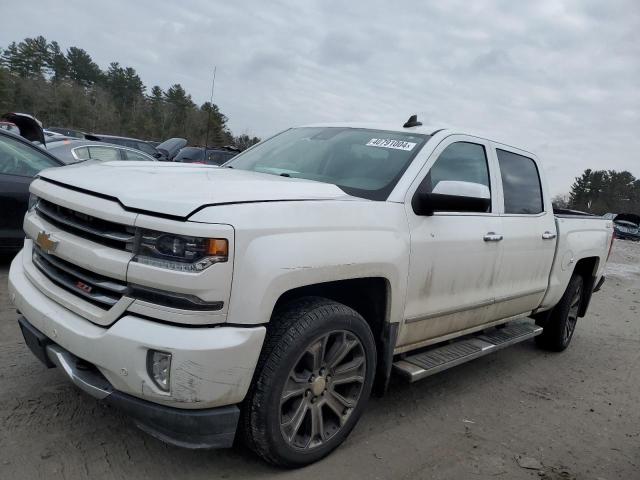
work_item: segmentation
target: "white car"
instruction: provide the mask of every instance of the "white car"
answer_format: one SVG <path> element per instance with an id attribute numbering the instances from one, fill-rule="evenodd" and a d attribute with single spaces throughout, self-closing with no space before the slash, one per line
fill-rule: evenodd
<path id="1" fill-rule="evenodd" d="M 292 468 L 316 461 L 336 448 L 356 425 L 371 392 L 384 393 L 392 370 L 413 381 L 534 336 L 541 347 L 561 352 L 570 343 L 578 318 L 585 315 L 593 291 L 604 281 L 603 271 L 613 237 L 611 220 L 583 215 L 554 215 L 542 168 L 534 153 L 453 130 L 425 128 L 414 117 L 404 125 L 320 124 L 290 129 L 243 152 L 221 168 L 170 163 L 110 162 L 45 170 L 31 185 L 32 202 L 23 224 L 28 240 L 10 267 L 9 285 L 27 345 L 47 366 L 59 366 L 81 389 L 127 411 L 144 430 L 170 443 L 194 448 L 231 446 L 238 434 L 266 461 Z"/>

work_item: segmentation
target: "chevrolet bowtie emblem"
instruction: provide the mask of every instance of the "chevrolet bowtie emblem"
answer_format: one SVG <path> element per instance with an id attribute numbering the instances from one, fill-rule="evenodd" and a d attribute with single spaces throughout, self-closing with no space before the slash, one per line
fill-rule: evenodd
<path id="1" fill-rule="evenodd" d="M 59 242 L 51 239 L 51 235 L 44 231 L 40 231 L 37 236 L 36 240 L 36 244 L 47 253 L 51 253 L 55 251 L 57 246 Z"/>

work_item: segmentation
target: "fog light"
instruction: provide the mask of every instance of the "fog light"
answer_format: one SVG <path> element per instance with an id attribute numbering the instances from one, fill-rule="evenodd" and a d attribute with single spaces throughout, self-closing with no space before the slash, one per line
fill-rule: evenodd
<path id="1" fill-rule="evenodd" d="M 170 389 L 171 353 L 169 353 L 153 350 L 148 350 L 147 357 L 147 369 L 149 375 L 159 389 L 168 392 Z"/>

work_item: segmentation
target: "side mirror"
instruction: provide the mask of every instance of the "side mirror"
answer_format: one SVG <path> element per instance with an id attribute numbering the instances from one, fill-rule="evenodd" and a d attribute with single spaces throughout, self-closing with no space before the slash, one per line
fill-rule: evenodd
<path id="1" fill-rule="evenodd" d="M 439 181 L 433 191 L 428 193 L 417 191 L 412 200 L 412 206 L 414 211 L 417 215 L 428 216 L 437 211 L 478 212 L 487 212 L 491 202 L 490 191 L 488 187 L 477 183 L 461 181 Z"/>

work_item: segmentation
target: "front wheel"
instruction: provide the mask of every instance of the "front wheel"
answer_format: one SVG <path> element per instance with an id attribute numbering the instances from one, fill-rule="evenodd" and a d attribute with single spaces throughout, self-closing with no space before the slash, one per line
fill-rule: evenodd
<path id="1" fill-rule="evenodd" d="M 272 325 L 257 367 L 254 383 L 245 403 L 243 412 L 244 434 L 250 447 L 270 463 L 287 467 L 298 467 L 317 461 L 339 446 L 353 429 L 362 413 L 372 388 L 376 365 L 375 343 L 369 326 L 359 314 L 347 306 L 322 298 L 309 298 L 296 301 L 277 313 L 271 321 Z"/>
<path id="2" fill-rule="evenodd" d="M 545 349 L 553 351 L 564 351 L 568 346 L 574 333 L 578 318 L 579 311 L 583 295 L 584 281 L 582 276 L 574 274 L 570 280 L 566 290 L 558 304 L 554 308 L 550 316 L 544 325 L 542 334 L 536 336 L 536 341 L 539 346 Z"/>

